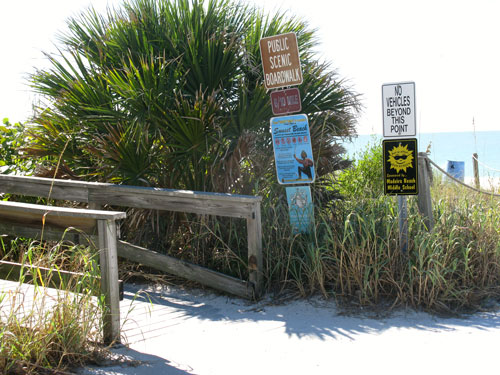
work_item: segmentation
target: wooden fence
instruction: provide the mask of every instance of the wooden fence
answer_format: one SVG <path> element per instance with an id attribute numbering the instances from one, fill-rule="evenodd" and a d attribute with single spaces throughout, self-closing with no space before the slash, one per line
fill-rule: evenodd
<path id="1" fill-rule="evenodd" d="M 101 275 L 101 292 L 104 296 L 103 327 L 104 333 L 103 337 L 106 344 L 120 341 L 120 333 L 119 288 L 117 254 L 116 221 L 126 217 L 125 212 L 94 210 L 49 206 L 6 201 L 0 201 L 0 233 L 33 238 L 40 238 L 55 237 L 60 239 L 66 228 L 71 227 L 90 234 L 97 234 Z M 2 262 L 0 266 L 7 274 L 2 277 L 8 279 L 11 272 L 19 270 L 18 264 Z M 41 275 L 42 271 L 49 275 L 53 270 L 36 267 L 36 275 Z M 67 272 L 53 271 L 62 278 L 67 277 Z"/>
<path id="2" fill-rule="evenodd" d="M 261 219 L 260 205 L 262 197 L 153 188 L 120 185 L 20 176 L 0 175 L 0 193 L 6 193 L 55 199 L 88 203 L 90 209 L 98 209 L 105 205 L 117 206 L 223 216 L 245 219 L 247 225 L 249 281 L 242 280 L 196 265 L 123 241 L 118 241 L 117 248 L 119 256 L 155 269 L 170 273 L 228 293 L 247 298 L 256 298 L 261 295 L 263 270 Z"/>

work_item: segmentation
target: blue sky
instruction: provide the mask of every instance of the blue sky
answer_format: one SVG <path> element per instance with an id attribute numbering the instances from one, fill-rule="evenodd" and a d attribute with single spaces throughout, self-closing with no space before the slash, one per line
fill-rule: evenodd
<path id="1" fill-rule="evenodd" d="M 498 47 L 500 2 L 493 0 L 419 0 L 344 0 L 340 1 L 308 0 L 248 0 L 253 3 L 270 11 L 280 8 L 305 18 L 317 31 L 322 44 L 318 53 L 332 64 L 355 91 L 361 94 L 364 110 L 359 119 L 358 133 L 363 134 L 382 133 L 381 84 L 413 80 L 416 84 L 417 132 L 473 131 L 472 119 L 475 119 L 475 130 L 500 130 L 500 121 L 497 108 L 500 101 L 500 51 Z M 79 12 L 91 3 L 99 10 L 105 10 L 107 0 L 18 0 L 0 2 L 0 13 L 3 17 L 0 26 L 2 53 L 0 61 L 0 117 L 8 117 L 13 121 L 25 120 L 31 114 L 31 105 L 35 98 L 26 84 L 26 74 L 47 65 L 40 50 L 53 51 L 57 31 L 63 30 L 66 18 Z M 119 4 L 121 0 L 112 0 L 112 4 Z"/>

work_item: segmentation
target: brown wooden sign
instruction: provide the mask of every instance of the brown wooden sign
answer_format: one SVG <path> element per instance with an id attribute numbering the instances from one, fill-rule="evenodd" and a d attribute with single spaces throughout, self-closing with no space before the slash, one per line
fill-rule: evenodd
<path id="1" fill-rule="evenodd" d="M 289 86 L 299 85 L 303 82 L 298 47 L 297 38 L 295 33 L 287 33 L 260 39 L 260 48 L 264 74 L 264 82 L 267 89 L 279 88 Z"/>
<path id="2" fill-rule="evenodd" d="M 279 115 L 293 113 L 302 111 L 300 93 L 297 88 L 289 88 L 291 89 L 281 90 L 271 92 L 271 98 L 272 110 L 274 115 Z"/>

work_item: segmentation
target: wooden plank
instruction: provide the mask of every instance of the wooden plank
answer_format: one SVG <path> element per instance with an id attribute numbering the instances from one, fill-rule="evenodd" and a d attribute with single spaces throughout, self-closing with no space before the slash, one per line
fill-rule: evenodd
<path id="1" fill-rule="evenodd" d="M 122 219 L 126 217 L 126 213 L 122 212 L 106 211 L 90 210 L 75 208 L 48 206 L 5 201 L 0 201 L 0 222 L 14 224 L 25 225 L 33 228 L 37 226 L 63 230 L 69 227 L 72 227 L 89 233 L 93 232 L 96 226 L 96 219 L 100 218 L 109 219 Z M 38 238 L 38 235 L 34 237 Z"/>
<path id="2" fill-rule="evenodd" d="M 68 241 L 74 244 L 82 242 L 80 238 L 85 236 L 80 236 L 80 232 L 75 230 L 70 230 L 46 226 L 42 229 L 39 225 L 29 225 L 25 223 L 19 224 L 11 222 L 2 222 L 0 219 L 0 234 L 5 234 L 14 236 L 41 240 L 43 235 L 44 240 L 62 241 L 60 240 Z"/>
<path id="3" fill-rule="evenodd" d="M 241 297 L 251 299 L 254 295 L 253 285 L 242 280 L 207 269 L 203 267 L 196 265 L 165 255 L 122 241 L 118 241 L 118 255 L 123 258 L 139 263 L 152 268 L 194 281 L 207 286 Z"/>
<path id="4" fill-rule="evenodd" d="M 91 218 L 66 217 L 56 216 L 48 214 L 45 216 L 41 213 L 36 213 L 16 211 L 8 211 L 0 206 L 0 221 L 20 225 L 26 225 L 33 228 L 38 227 L 42 228 L 45 227 L 63 232 L 66 228 L 70 227 L 87 232 L 93 232 L 96 227 L 96 220 Z"/>
<path id="5" fill-rule="evenodd" d="M 105 298 L 105 308 L 103 313 L 104 335 L 104 343 L 107 345 L 120 342 L 120 315 L 118 273 L 117 245 L 116 232 L 116 222 L 113 220 L 98 220 L 99 251 L 100 259 L 101 283 L 101 291 Z"/>
<path id="6" fill-rule="evenodd" d="M 0 213 L 21 213 L 35 217 L 39 215 L 62 217 L 70 221 L 74 218 L 87 218 L 95 220 L 117 220 L 126 218 L 126 213 L 118 211 L 108 211 L 66 207 L 50 206 L 26 203 L 22 203 L 9 201 L 0 201 Z"/>
<path id="7" fill-rule="evenodd" d="M 105 183 L 91 182 L 74 180 L 54 179 L 42 177 L 27 176 L 9 175 L 1 175 L 2 186 L 4 182 L 9 182 L 17 184 L 49 186 L 53 184 L 58 185 L 62 187 L 69 188 L 73 187 L 74 188 L 85 189 L 91 186 L 101 186 L 112 185 L 114 184 Z M 2 191 L 2 187 L 0 185 L 0 191 Z"/>
<path id="8" fill-rule="evenodd" d="M 5 280 L 16 281 L 20 281 L 21 275 L 23 275 L 23 283 L 31 283 L 35 281 L 38 285 L 42 285 L 53 288 L 64 289 L 71 279 L 82 276 L 84 274 L 67 271 L 52 269 L 26 264 L 24 265 L 19 263 L 6 261 L 0 261 L 0 278 Z"/>
<path id="9" fill-rule="evenodd" d="M 76 201 L 87 202 L 87 191 L 91 190 L 93 196 L 101 194 L 123 194 L 125 197 L 137 194 L 145 194 L 161 196 L 168 196 L 172 197 L 206 201 L 210 200 L 231 202 L 250 203 L 260 202 L 263 198 L 256 196 L 241 195 L 222 193 L 199 192 L 184 190 L 131 186 L 69 180 L 53 179 L 25 176 L 0 175 L 0 192 L 41 197 L 45 197 L 48 193 L 50 186 L 53 186 L 53 194 L 56 187 L 60 188 L 56 196 L 52 195 L 53 199 L 72 200 L 65 197 L 64 192 L 73 192 Z"/>
<path id="10" fill-rule="evenodd" d="M 103 206 L 102 205 L 95 202 L 89 202 L 88 205 L 88 209 L 95 210 L 102 210 Z"/>
<path id="11" fill-rule="evenodd" d="M 0 178 L 0 192 L 12 194 L 32 196 L 35 197 L 47 198 L 50 191 L 50 198 L 55 199 L 82 202 L 88 202 L 88 188 L 84 185 L 77 185 L 69 184 L 63 180 L 54 180 L 42 178 L 19 176 L 8 176 L 2 175 Z"/>
<path id="12" fill-rule="evenodd" d="M 475 184 L 476 189 L 480 189 L 479 167 L 478 160 L 478 155 L 477 153 L 473 153 L 472 161 L 473 165 L 473 172 Z"/>
<path id="13" fill-rule="evenodd" d="M 38 285 L 42 285 L 46 287 L 58 289 L 66 289 L 69 283 L 76 278 L 88 277 L 89 276 L 79 272 L 74 272 L 37 266 L 6 261 L 0 261 L 0 279 L 19 282 L 23 274 L 23 283 L 33 283 L 34 278 Z M 124 285 L 123 280 L 119 280 L 119 289 L 120 301 L 123 300 L 124 292 L 123 293 Z M 93 294 L 96 295 L 100 295 L 100 291 Z M 99 281 L 101 277 L 94 277 Z M 43 283 L 39 280 L 40 276 Z"/>
<path id="14" fill-rule="evenodd" d="M 240 218 L 246 218 L 251 217 L 253 209 L 253 203 L 243 202 L 231 200 L 217 199 L 204 199 L 204 196 L 195 198 L 191 197 L 156 194 L 149 191 L 142 191 L 140 194 L 132 189 L 128 191 L 124 190 L 107 189 L 106 191 L 89 191 L 89 201 L 94 203 L 150 209 L 203 214 L 217 215 Z"/>
<path id="15" fill-rule="evenodd" d="M 43 197 L 47 197 L 52 186 L 51 198 L 55 199 L 94 203 L 103 205 L 108 204 L 127 207 L 135 207 L 149 209 L 155 209 L 202 214 L 209 214 L 241 218 L 250 218 L 252 213 L 254 204 L 261 201 L 262 197 L 217 193 L 199 192 L 180 190 L 129 186 L 42 178 L 22 176 L 16 176 L 0 175 L 0 191 L 7 193 Z"/>
<path id="16" fill-rule="evenodd" d="M 144 194 L 160 196 L 164 197 L 183 198 L 206 201 L 210 200 L 219 201 L 225 201 L 245 203 L 254 203 L 263 199 L 258 196 L 241 195 L 225 193 L 206 192 L 174 189 L 157 188 L 134 186 L 106 184 L 96 184 L 88 188 L 101 193 L 106 193 L 106 190 L 111 191 L 117 194 L 123 194 L 127 196 L 134 194 Z"/>

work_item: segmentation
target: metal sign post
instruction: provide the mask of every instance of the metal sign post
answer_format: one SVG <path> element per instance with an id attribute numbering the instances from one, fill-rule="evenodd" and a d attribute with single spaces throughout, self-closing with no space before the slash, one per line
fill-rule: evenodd
<path id="1" fill-rule="evenodd" d="M 408 224 L 407 195 L 414 195 L 418 194 L 418 174 L 417 139 L 398 139 L 394 140 L 383 140 L 384 169 L 384 190 L 387 195 L 397 195 L 398 203 L 399 235 L 399 242 L 402 253 L 406 255 L 408 248 Z"/>
<path id="2" fill-rule="evenodd" d="M 417 139 L 403 139 L 389 140 L 385 139 L 383 143 L 384 169 L 384 190 L 386 195 L 397 195 L 398 203 L 399 235 L 399 242 L 402 253 L 406 255 L 408 248 L 408 224 L 407 195 L 418 195 L 418 160 Z"/>
<path id="3" fill-rule="evenodd" d="M 408 224 L 407 201 L 407 197 L 402 195 L 398 195 L 398 205 L 399 213 L 398 211 L 399 217 L 398 215 L 399 223 L 399 240 L 400 248 L 403 254 L 406 254 L 408 249 Z"/>

